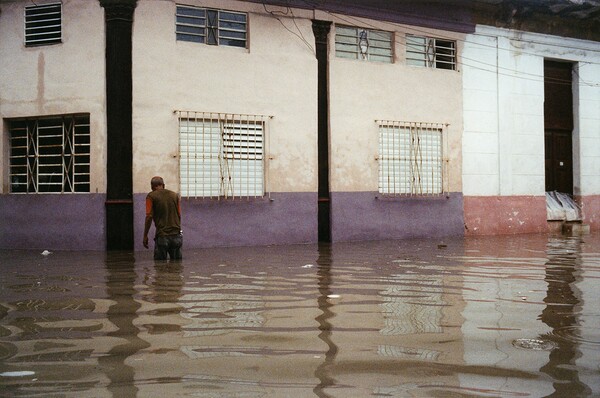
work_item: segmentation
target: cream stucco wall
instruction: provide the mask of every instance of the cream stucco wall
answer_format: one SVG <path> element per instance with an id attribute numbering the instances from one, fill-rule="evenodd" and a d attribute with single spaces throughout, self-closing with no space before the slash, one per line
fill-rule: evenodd
<path id="1" fill-rule="evenodd" d="M 89 113 L 91 126 L 91 192 L 106 192 L 105 154 L 106 150 L 105 77 L 104 53 L 105 49 L 104 28 L 104 12 L 98 1 L 80 0 L 62 0 L 63 19 L 62 43 L 36 47 L 24 47 L 24 9 L 31 1 L 1 1 L 0 27 L 0 118 L 4 119 L 76 113 Z M 8 176 L 8 141 L 7 124 L 3 122 L 0 126 L 2 136 L 0 152 L 0 172 L 3 182 L 0 193 L 9 193 Z M 40 0 L 35 4 L 57 3 L 53 1 Z"/>
<path id="2" fill-rule="evenodd" d="M 344 59 L 335 56 L 335 25 L 331 29 L 330 38 L 330 176 L 332 191 L 378 191 L 378 150 L 379 134 L 376 120 L 443 123 L 447 125 L 447 156 L 449 160 L 449 192 L 461 192 L 462 78 L 460 64 L 456 71 L 410 66 L 405 64 L 405 35 L 410 34 L 456 40 L 459 55 L 462 47 L 461 34 L 359 19 L 331 18 L 337 23 L 394 32 L 395 58 L 393 64 Z"/>
<path id="3" fill-rule="evenodd" d="M 295 20 L 277 13 L 279 20 L 267 13 L 262 5 L 231 1 L 187 1 L 185 4 L 244 12 L 248 12 L 249 40 L 247 49 L 208 45 L 179 41 L 175 37 L 175 21 L 176 1 L 138 1 L 135 18 L 133 40 L 133 96 L 134 192 L 147 192 L 151 176 L 161 174 L 171 187 L 178 187 L 178 118 L 174 111 L 220 112 L 271 116 L 267 128 L 268 153 L 266 190 L 270 192 L 314 192 L 317 188 L 316 108 L 317 102 L 316 61 L 310 16 L 299 10 L 294 11 Z M 297 36 L 304 37 L 311 48 Z M 292 34 L 283 25 L 297 34 Z"/>

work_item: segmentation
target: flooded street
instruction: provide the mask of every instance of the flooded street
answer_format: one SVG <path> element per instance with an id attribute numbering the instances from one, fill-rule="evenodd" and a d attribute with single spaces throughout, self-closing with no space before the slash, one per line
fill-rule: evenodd
<path id="1" fill-rule="evenodd" d="M 153 262 L 151 251 L 136 253 L 74 252 L 0 251 L 0 396 L 5 397 L 406 397 L 575 397 L 600 396 L 600 234 L 575 237 L 536 235 L 435 240 L 396 241 L 196 250 L 185 250 L 182 262 Z"/>

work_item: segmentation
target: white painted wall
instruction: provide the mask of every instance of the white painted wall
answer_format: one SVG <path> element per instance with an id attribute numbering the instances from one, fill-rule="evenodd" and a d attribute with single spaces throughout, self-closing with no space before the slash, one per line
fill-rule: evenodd
<path id="1" fill-rule="evenodd" d="M 576 62 L 575 70 L 580 74 L 574 76 L 574 176 L 575 194 L 590 195 L 600 192 L 600 86 L 600 43 L 506 30 L 483 26 L 478 26 L 475 34 L 467 35 L 462 56 L 464 111 L 463 158 L 463 190 L 465 195 L 480 196 L 543 195 L 545 188 L 544 161 L 543 66 L 544 58 Z"/>
<path id="2" fill-rule="evenodd" d="M 576 69 L 577 74 L 574 78 L 578 82 L 577 89 L 574 93 L 574 101 L 578 106 L 576 113 L 574 139 L 574 160 L 577 159 L 577 168 L 579 172 L 574 180 L 575 189 L 582 195 L 600 195 L 600 45 L 597 45 L 595 55 L 589 62 L 581 62 Z"/>
<path id="3" fill-rule="evenodd" d="M 77 113 L 90 113 L 91 133 L 91 192 L 106 192 L 106 156 L 105 71 L 104 56 L 105 50 L 104 27 L 104 12 L 98 1 L 80 0 L 62 0 L 63 23 L 61 44 L 35 47 L 24 47 L 24 8 L 33 2 L 18 0 L 1 2 L 0 25 L 0 114 L 1 119 Z M 0 193 L 9 193 L 8 178 L 8 133 L 6 124 L 0 124 L 0 133 L 3 138 L 0 142 L 0 173 L 3 183 L 0 188 Z M 35 3 L 44 4 L 43 0 Z"/>
<path id="4" fill-rule="evenodd" d="M 298 10 L 294 12 L 295 19 L 277 14 L 281 22 L 267 13 L 262 5 L 231 1 L 187 1 L 186 4 L 248 13 L 249 47 L 244 49 L 176 41 L 175 34 L 176 1 L 153 1 L 141 0 L 136 10 L 133 39 L 133 94 L 134 192 L 148 192 L 150 177 L 157 174 L 164 176 L 167 186 L 178 187 L 178 120 L 174 110 L 221 112 L 272 116 L 268 126 L 268 155 L 273 158 L 267 161 L 267 192 L 315 192 L 317 187 L 317 66 L 310 15 Z M 268 10 L 281 10 L 269 6 Z M 301 40 L 302 35 L 310 45 Z"/>

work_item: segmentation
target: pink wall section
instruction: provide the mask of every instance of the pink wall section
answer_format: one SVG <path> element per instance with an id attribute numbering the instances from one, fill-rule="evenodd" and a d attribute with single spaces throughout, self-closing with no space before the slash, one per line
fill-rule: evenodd
<path id="1" fill-rule="evenodd" d="M 546 232 L 548 228 L 545 196 L 464 196 L 465 235 L 490 235 Z"/>
<path id="2" fill-rule="evenodd" d="M 590 225 L 590 230 L 600 230 L 600 195 L 590 195 L 576 198 L 578 202 L 582 206 L 583 219 L 583 223 Z"/>

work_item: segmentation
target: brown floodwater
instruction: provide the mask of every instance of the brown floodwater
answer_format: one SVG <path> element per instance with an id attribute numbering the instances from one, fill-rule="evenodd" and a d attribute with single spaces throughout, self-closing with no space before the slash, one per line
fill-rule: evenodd
<path id="1" fill-rule="evenodd" d="M 386 241 L 331 244 L 185 250 L 181 262 L 154 262 L 150 251 L 135 253 L 74 252 L 0 251 L 0 396 L 17 397 L 484 397 L 575 397 L 600 396 L 600 234 L 577 237 L 534 235 L 435 240 Z"/>

